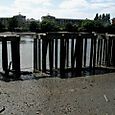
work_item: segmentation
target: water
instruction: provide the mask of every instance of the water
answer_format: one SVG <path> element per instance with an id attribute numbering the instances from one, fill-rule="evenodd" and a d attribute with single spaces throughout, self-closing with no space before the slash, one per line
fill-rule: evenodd
<path id="1" fill-rule="evenodd" d="M 21 70 L 24 71 L 33 71 L 33 39 L 29 36 L 23 36 L 25 37 L 21 37 L 20 48 L 20 54 Z M 87 42 L 88 46 L 87 44 L 88 48 L 87 46 L 87 54 L 86 58 L 87 56 L 86 62 L 86 66 L 87 66 L 89 65 L 90 53 L 91 40 L 89 39 Z M 10 63 L 11 59 L 11 45 L 9 41 L 8 43 L 8 47 L 7 45 L 8 53 L 8 64 Z M 0 71 L 2 71 L 2 53 L 1 49 L 2 51 L 2 45 L 0 41 Z M 60 60 L 60 52 L 59 54 L 60 50 L 60 43 L 58 46 L 58 51 L 59 49 L 58 54 L 58 61 L 59 59 L 58 63 L 58 67 L 60 67 L 60 62 L 59 64 Z M 69 60 L 70 58 L 69 63 L 70 66 L 71 64 L 71 60 L 70 62 L 71 58 L 71 46 L 70 44 L 69 46 Z M 49 57 L 47 54 L 47 62 L 46 60 L 47 64 L 47 68 L 49 68 Z M 70 43 L 71 44 L 71 40 L 69 40 Z M 54 47 L 55 49 L 55 45 L 54 43 Z M 55 57 L 54 55 L 54 59 L 55 61 Z M 84 41 L 83 42 L 84 44 Z M 75 44 L 74 45 L 75 47 Z"/>
<path id="2" fill-rule="evenodd" d="M 32 40 L 30 36 L 23 36 L 25 37 L 21 37 L 20 48 L 20 56 L 21 68 L 22 72 L 23 70 L 26 71 L 32 71 L 33 69 L 32 70 L 33 66 L 33 38 Z M 7 45 L 8 53 L 8 65 L 10 63 L 11 59 L 11 45 L 9 41 L 8 43 L 8 47 Z M 0 41 L 0 71 L 2 71 L 2 45 Z"/>

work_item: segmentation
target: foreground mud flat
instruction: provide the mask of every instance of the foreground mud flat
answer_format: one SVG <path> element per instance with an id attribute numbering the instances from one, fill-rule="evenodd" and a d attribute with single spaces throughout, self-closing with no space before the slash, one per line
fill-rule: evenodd
<path id="1" fill-rule="evenodd" d="M 100 75 L 87 77 L 73 78 L 64 79 L 56 78 L 43 78 L 35 80 L 35 79 L 19 81 L 14 81 L 8 82 L 0 81 L 0 110 L 4 108 L 4 109 L 5 110 L 0 113 L 2 115 L 115 115 L 115 73 L 111 73 L 111 74 Z"/>

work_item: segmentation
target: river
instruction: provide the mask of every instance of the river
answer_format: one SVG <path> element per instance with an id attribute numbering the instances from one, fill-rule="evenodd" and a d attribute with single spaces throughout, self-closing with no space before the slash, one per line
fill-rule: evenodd
<path id="1" fill-rule="evenodd" d="M 29 36 L 23 36 L 25 37 L 21 37 L 20 48 L 20 58 L 21 66 L 21 70 L 26 71 L 33 71 L 33 39 Z M 89 64 L 90 52 L 90 48 L 91 40 L 89 39 L 87 43 L 88 44 L 87 47 L 88 45 L 87 50 L 87 54 L 86 58 L 87 56 L 86 63 L 87 67 Z M 8 53 L 8 64 L 10 63 L 11 59 L 11 46 L 9 41 L 8 43 L 8 47 L 7 45 Z M 2 45 L 0 41 L 0 71 L 2 71 Z M 47 66 L 48 68 L 49 61 L 48 56 L 47 59 Z M 68 57 L 70 58 L 69 62 L 70 64 L 71 56 Z M 69 47 L 70 53 L 71 51 L 71 47 Z M 58 59 L 60 59 L 59 56 L 59 52 L 58 55 Z M 57 47 L 60 49 L 60 46 Z M 58 65 L 59 67 L 59 64 Z"/>
<path id="2" fill-rule="evenodd" d="M 33 65 L 33 39 L 30 38 L 30 36 L 23 36 L 25 37 L 21 37 L 20 48 L 20 58 L 21 66 L 21 70 L 28 71 L 32 71 Z M 8 65 L 10 63 L 11 59 L 11 45 L 9 41 L 8 43 L 8 47 L 7 45 L 8 53 Z M 0 72 L 2 69 L 2 45 L 0 41 Z"/>

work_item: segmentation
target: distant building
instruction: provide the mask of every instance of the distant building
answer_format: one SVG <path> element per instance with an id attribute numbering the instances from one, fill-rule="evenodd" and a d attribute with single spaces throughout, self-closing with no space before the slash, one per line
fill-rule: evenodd
<path id="1" fill-rule="evenodd" d="M 16 17 L 16 19 L 18 22 L 18 28 L 22 28 L 23 29 L 25 25 L 26 21 L 26 16 L 24 16 L 20 14 L 18 15 L 13 16 L 15 19 Z"/>
<path id="2" fill-rule="evenodd" d="M 18 15 L 12 16 L 15 17 L 18 22 L 18 28 L 24 28 L 24 26 L 26 22 L 26 16 L 24 16 L 20 14 Z M 0 22 L 4 25 L 7 30 L 9 25 L 9 21 L 10 21 L 12 17 L 1 17 L 0 20 Z"/>
<path id="3" fill-rule="evenodd" d="M 42 20 L 46 19 L 49 20 L 55 21 L 57 24 L 62 25 L 69 23 L 74 24 L 78 24 L 82 21 L 84 20 L 82 19 L 74 19 L 60 18 L 56 18 L 53 16 L 48 15 L 46 16 L 42 16 L 41 19 Z"/>

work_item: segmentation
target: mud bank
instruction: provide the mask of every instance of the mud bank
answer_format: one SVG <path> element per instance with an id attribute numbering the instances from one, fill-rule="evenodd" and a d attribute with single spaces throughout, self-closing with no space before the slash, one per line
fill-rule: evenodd
<path id="1" fill-rule="evenodd" d="M 115 113 L 115 73 L 109 73 L 111 74 L 97 75 L 88 77 L 72 78 L 65 79 L 55 78 L 43 78 L 36 80 L 35 79 L 19 81 L 14 81 L 8 82 L 0 81 L 0 109 L 5 108 L 3 112 L 0 113 L 3 115 L 114 115 Z"/>

